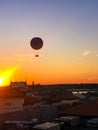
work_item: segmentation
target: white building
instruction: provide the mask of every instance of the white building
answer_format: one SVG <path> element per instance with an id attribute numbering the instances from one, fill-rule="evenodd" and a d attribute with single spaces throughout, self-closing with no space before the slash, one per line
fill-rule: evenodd
<path id="1" fill-rule="evenodd" d="M 8 88 L 0 88 L 0 114 L 2 114 L 14 112 L 23 110 L 24 98 L 24 94 L 23 93 L 16 89 Z"/>

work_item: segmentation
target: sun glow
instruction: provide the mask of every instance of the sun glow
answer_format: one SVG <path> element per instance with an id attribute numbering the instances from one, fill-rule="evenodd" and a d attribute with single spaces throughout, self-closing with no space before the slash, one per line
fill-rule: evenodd
<path id="1" fill-rule="evenodd" d="M 17 67 L 13 67 L 13 68 L 5 70 L 6 71 L 0 72 L 0 86 L 3 87 L 1 86 L 6 86 L 10 84 L 10 82 L 11 78 Z"/>

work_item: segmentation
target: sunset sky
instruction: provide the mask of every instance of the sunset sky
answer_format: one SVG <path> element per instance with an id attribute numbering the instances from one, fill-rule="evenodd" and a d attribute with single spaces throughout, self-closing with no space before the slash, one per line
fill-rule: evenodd
<path id="1" fill-rule="evenodd" d="M 7 83 L 11 81 L 27 81 L 29 85 L 33 81 L 36 83 L 46 84 L 71 83 L 98 83 L 98 0 L 0 0 L 0 82 L 2 82 L 2 77 L 6 76 Z M 44 43 L 43 48 L 38 51 L 34 50 L 30 47 L 30 40 L 36 36 L 42 38 Z M 39 54 L 39 57 L 35 57 L 35 54 Z"/>

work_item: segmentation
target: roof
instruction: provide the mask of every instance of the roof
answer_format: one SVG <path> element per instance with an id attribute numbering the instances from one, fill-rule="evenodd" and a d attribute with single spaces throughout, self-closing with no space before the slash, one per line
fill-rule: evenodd
<path id="1" fill-rule="evenodd" d="M 86 103 L 83 103 L 79 105 L 74 106 L 68 109 L 63 112 L 64 115 L 73 115 L 86 116 L 98 116 L 98 97 L 97 99 L 90 101 Z"/>
<path id="2" fill-rule="evenodd" d="M 41 101 L 41 99 L 37 97 L 33 97 L 25 96 L 24 101 L 24 105 L 28 105 L 38 103 L 42 102 Z"/>
<path id="3" fill-rule="evenodd" d="M 61 111 L 65 111 L 63 110 L 68 109 L 72 107 L 80 104 L 79 102 L 75 102 L 77 103 L 69 104 L 70 103 L 64 104 L 59 104 L 58 107 Z"/>
<path id="4" fill-rule="evenodd" d="M 62 104 L 64 105 L 61 104 L 57 106 L 59 107 L 58 108 L 62 110 L 68 109 L 69 108 L 73 106 L 70 104 Z"/>
<path id="5" fill-rule="evenodd" d="M 97 123 L 98 125 L 98 118 L 91 118 L 93 119 L 89 119 L 88 122 L 89 123 Z"/>
<path id="6" fill-rule="evenodd" d="M 50 122 L 46 122 L 46 123 L 39 124 L 34 126 L 34 128 L 41 129 L 48 129 L 52 127 L 58 126 L 59 128 L 59 124 L 57 123 Z"/>
<path id="7" fill-rule="evenodd" d="M 62 94 L 57 96 L 53 99 L 55 103 L 56 102 L 60 102 L 62 100 L 73 100 L 80 99 L 71 93 L 64 93 L 66 94 Z"/>
<path id="8" fill-rule="evenodd" d="M 11 98 L 24 97 L 24 93 L 22 92 L 18 89 L 6 87 L 2 88 L 0 88 L 0 98 Z"/>

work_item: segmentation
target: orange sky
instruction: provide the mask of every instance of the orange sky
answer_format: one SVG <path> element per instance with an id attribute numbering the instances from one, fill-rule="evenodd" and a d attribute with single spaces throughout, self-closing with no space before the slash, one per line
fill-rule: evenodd
<path id="1" fill-rule="evenodd" d="M 46 84 L 61 83 L 98 83 L 98 12 L 98 1 L 94 0 L 83 0 L 81 1 L 77 0 L 73 1 L 73 0 L 68 1 L 64 0 L 60 0 L 52 1 L 48 0 L 48 2 L 45 0 L 36 1 L 26 0 L 21 0 L 14 1 L 10 0 L 8 1 L 0 1 L 0 37 L 0 78 L 1 86 L 3 81 L 3 85 L 7 84 L 11 81 L 27 81 L 29 85 L 33 81 L 36 83 Z M 42 49 L 38 51 L 34 50 L 30 47 L 30 41 L 34 36 L 41 37 L 43 40 L 44 44 Z M 39 54 L 39 57 L 35 57 L 36 54 Z M 17 69 L 13 70 L 14 69 L 17 65 Z M 4 77 L 6 77 L 5 80 L 7 81 L 4 81 Z"/>

